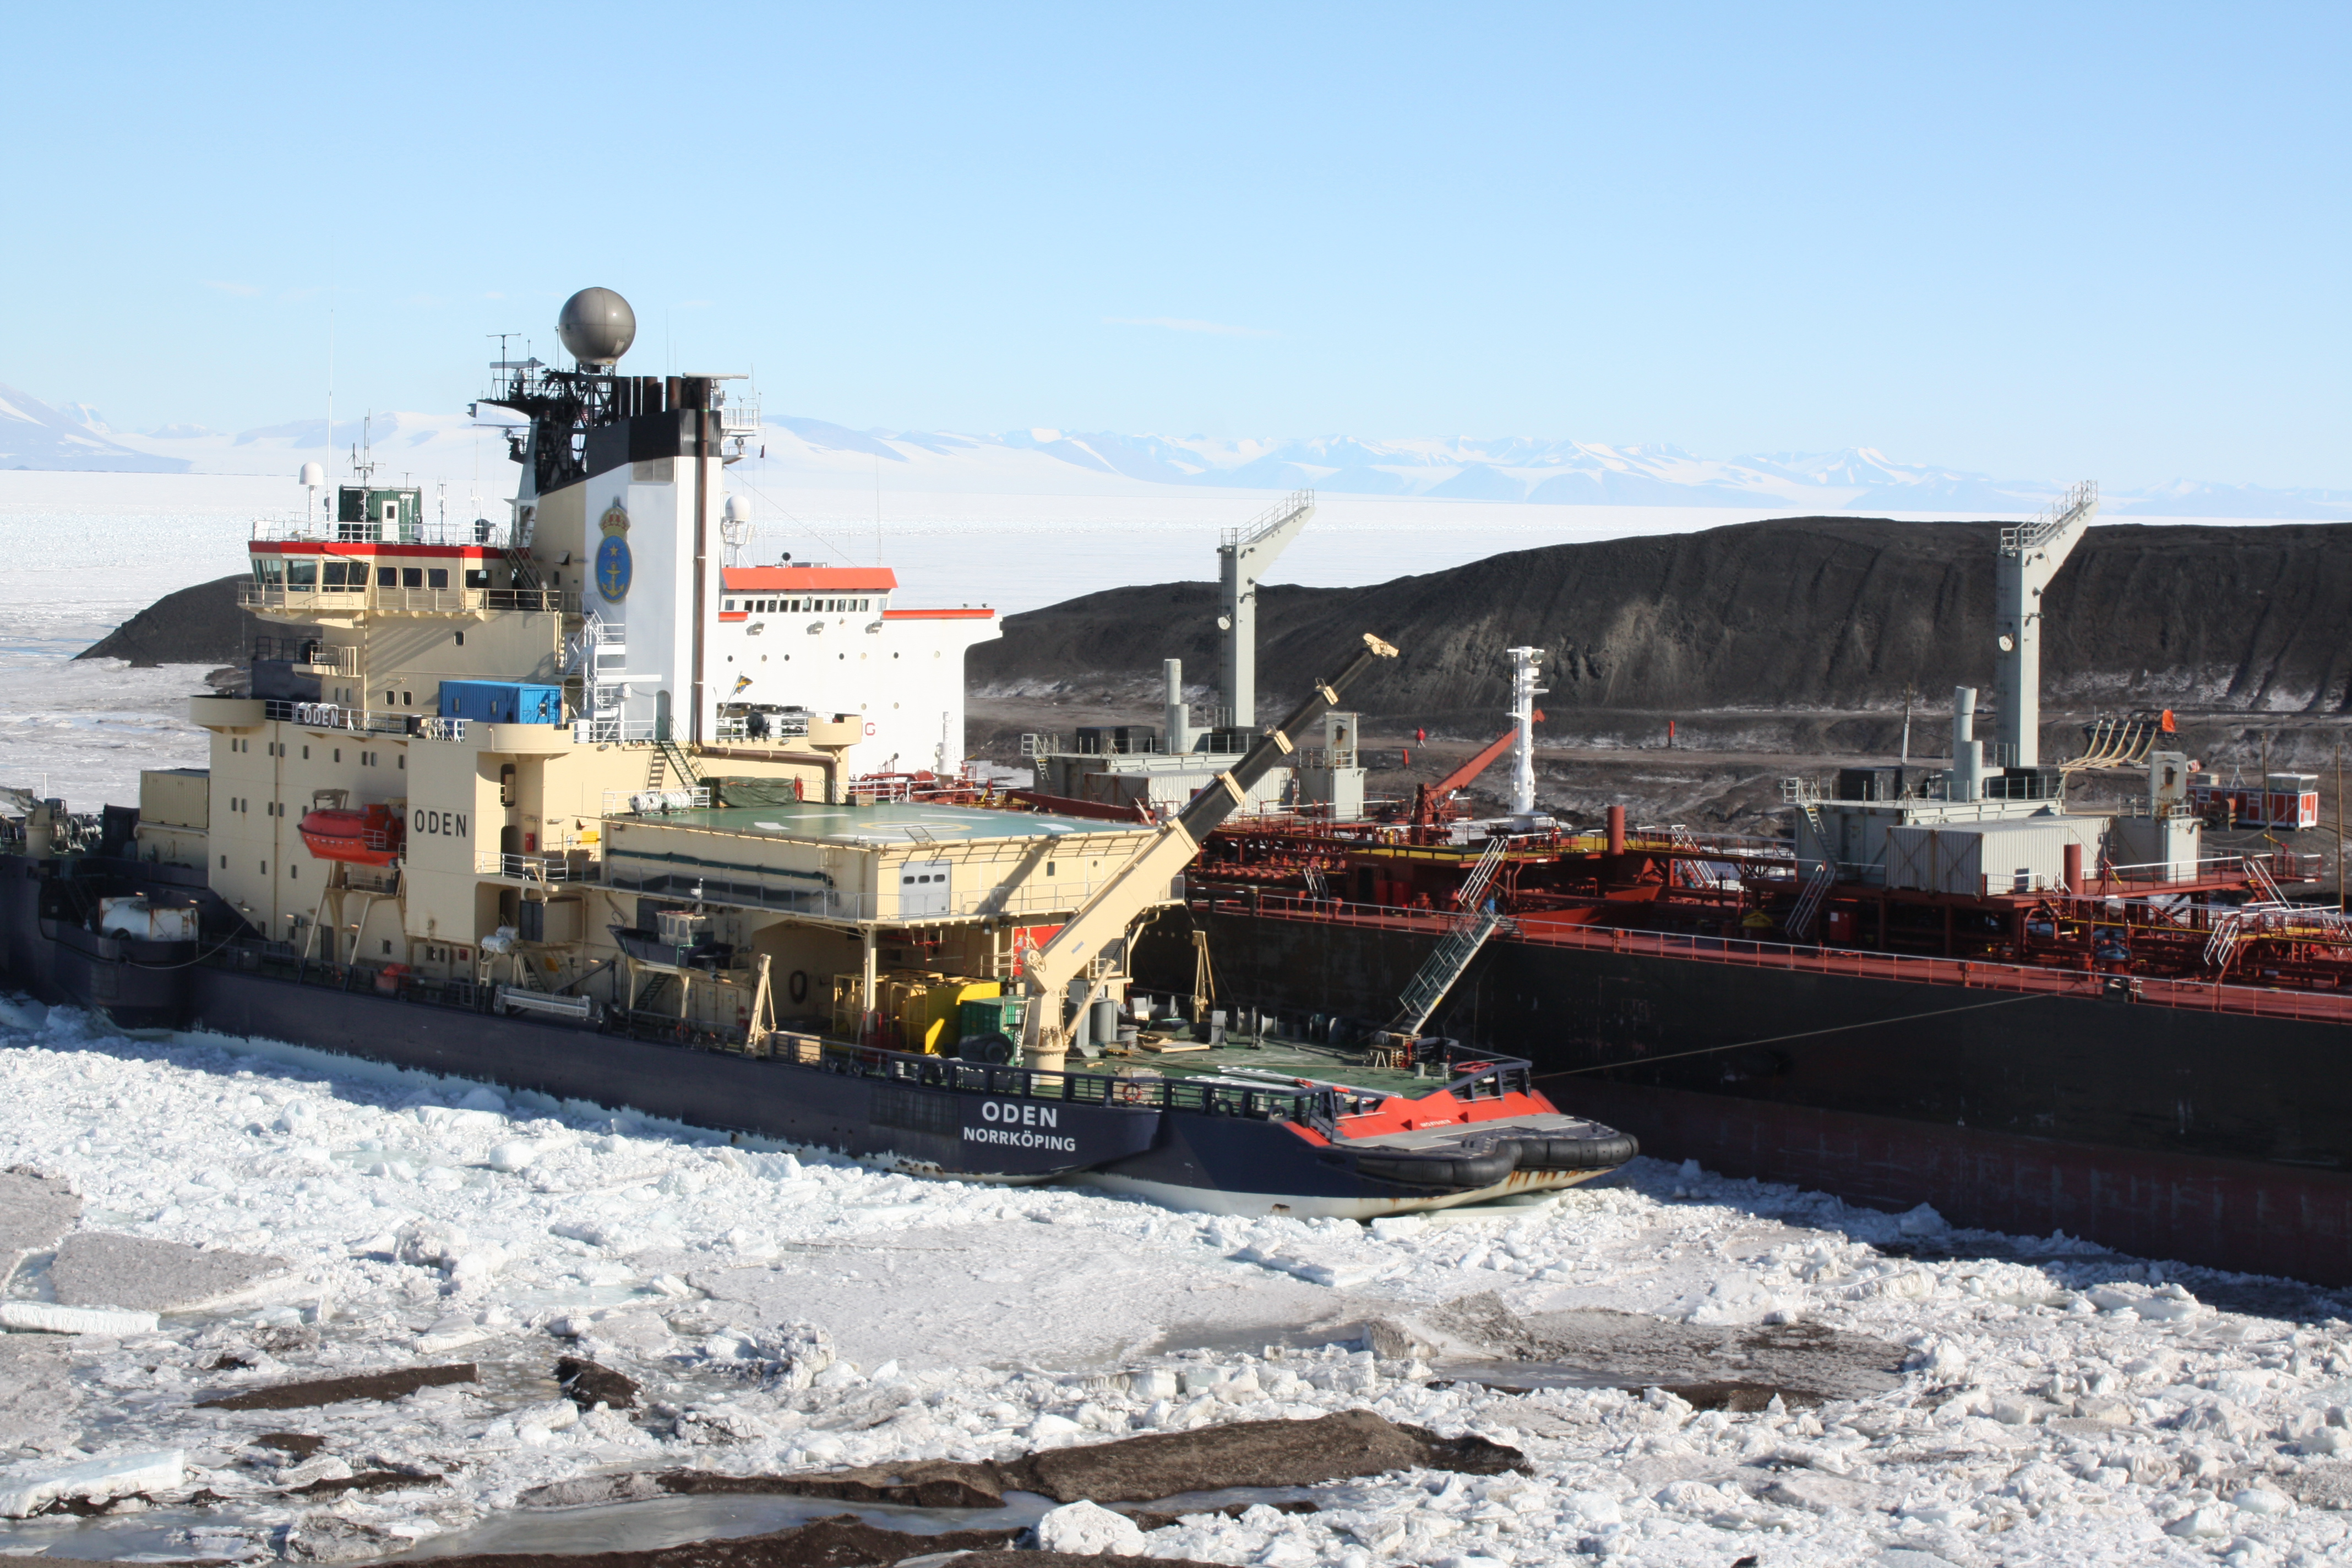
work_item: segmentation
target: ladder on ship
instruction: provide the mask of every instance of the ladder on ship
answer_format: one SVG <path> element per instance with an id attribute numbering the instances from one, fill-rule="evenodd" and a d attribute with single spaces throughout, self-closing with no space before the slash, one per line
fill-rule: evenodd
<path id="1" fill-rule="evenodd" d="M 1676 849 L 1688 851 L 1688 858 L 1677 858 L 1671 862 L 1673 877 L 1678 885 L 1699 890 L 1722 889 L 1725 880 L 1713 863 L 1699 858 L 1701 848 L 1695 836 L 1685 825 L 1672 825 L 1669 829 L 1670 841 Z"/>
<path id="2" fill-rule="evenodd" d="M 1405 987 L 1399 1010 L 1388 1032 L 1416 1038 L 1431 1016 L 1492 935 L 1505 923 L 1503 917 L 1480 903 L 1508 851 L 1508 839 L 1498 837 L 1492 840 L 1465 879 L 1458 895 L 1464 910 Z"/>
<path id="3" fill-rule="evenodd" d="M 674 741 L 663 736 L 652 743 L 646 788 L 649 792 L 661 791 L 668 787 L 668 778 L 673 773 L 677 776 L 678 788 L 690 790 L 699 785 L 699 778 L 688 754 Z"/>
<path id="4" fill-rule="evenodd" d="M 1819 862 L 1804 886 L 1786 926 L 1787 934 L 1792 939 L 1802 940 L 1808 933 L 1826 900 L 1836 875 L 1833 864 L 1826 859 Z"/>

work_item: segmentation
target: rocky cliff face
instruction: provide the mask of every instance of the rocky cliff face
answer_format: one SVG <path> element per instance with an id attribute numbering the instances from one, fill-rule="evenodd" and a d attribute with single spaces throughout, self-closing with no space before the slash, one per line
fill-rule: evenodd
<path id="1" fill-rule="evenodd" d="M 1454 569 L 1355 590 L 1262 589 L 1260 688 L 1276 700 L 1297 691 L 1363 630 L 1398 644 L 1404 657 L 1350 693 L 1353 704 L 1402 724 L 1491 727 L 1509 645 L 1543 647 L 1547 710 L 1860 709 L 1900 704 L 1906 685 L 1940 708 L 1954 684 L 1992 684 L 1997 525 L 1815 518 L 1514 552 Z M 2249 526 L 2094 526 L 2045 598 L 2043 689 L 2047 702 L 2335 714 L 2352 705 L 2352 523 Z M 973 649 L 970 667 L 975 688 L 1011 694 L 1086 683 L 1128 687 L 1157 679 L 1162 658 L 1183 658 L 1189 684 L 1211 683 L 1217 670 L 1213 585 L 1179 583 L 1098 594 L 1006 618 L 1003 639 Z"/>

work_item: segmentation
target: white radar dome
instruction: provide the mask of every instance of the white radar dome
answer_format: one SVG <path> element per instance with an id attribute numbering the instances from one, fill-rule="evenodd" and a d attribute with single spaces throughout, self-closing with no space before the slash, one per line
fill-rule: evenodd
<path id="1" fill-rule="evenodd" d="M 608 369 L 632 346 L 636 330 L 636 320 L 628 302 L 615 291 L 598 286 L 578 291 L 562 305 L 557 325 L 562 342 L 582 366 Z"/>
<path id="2" fill-rule="evenodd" d="M 751 506 L 747 497 L 740 494 L 730 494 L 725 504 L 723 516 L 726 521 L 731 523 L 747 523 L 751 521 L 752 511 Z"/>
<path id="3" fill-rule="evenodd" d="M 316 488 L 323 484 L 325 477 L 323 468 L 319 462 L 305 462 L 299 472 L 298 482 L 307 487 Z"/>

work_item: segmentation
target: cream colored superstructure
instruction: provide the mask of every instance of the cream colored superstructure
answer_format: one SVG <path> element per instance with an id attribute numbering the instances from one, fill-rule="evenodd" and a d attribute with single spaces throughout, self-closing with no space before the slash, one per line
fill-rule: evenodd
<path id="1" fill-rule="evenodd" d="M 600 612 L 596 583 L 558 519 L 627 508 L 635 543 L 649 546 L 663 480 L 617 477 L 532 498 L 539 534 L 530 560 L 490 541 L 443 545 L 290 526 L 265 530 L 244 605 L 278 627 L 254 666 L 317 696 L 206 696 L 191 699 L 191 719 L 212 733 L 210 774 L 154 774 L 142 854 L 205 869 L 210 886 L 257 931 L 310 963 L 355 969 L 386 989 L 444 981 L 494 984 L 549 1010 L 593 998 L 642 1017 L 653 1002 L 681 1026 L 752 1042 L 756 1018 L 821 1017 L 841 994 L 855 996 L 862 1032 L 885 971 L 916 969 L 1004 979 L 1149 837 L 1147 830 L 991 811 L 849 802 L 854 762 L 931 766 L 960 756 L 963 648 L 995 630 L 988 612 L 868 612 L 788 642 L 732 617 L 703 650 L 708 686 L 722 692 L 761 650 L 777 654 L 743 691 L 793 710 L 792 732 L 724 732 L 709 746 L 674 738 L 685 725 L 645 721 L 634 694 L 623 725 L 584 713 L 594 620 L 620 627 L 632 676 L 643 674 L 647 627 L 656 627 L 666 667 L 656 694 L 674 690 L 676 609 L 656 607 L 645 558 L 626 596 L 626 620 Z M 443 683 L 453 679 L 562 689 L 562 721 L 526 723 L 443 716 Z M 300 831 L 306 813 L 379 808 L 400 825 L 377 864 L 318 854 Z M 614 931 L 651 932 L 660 910 L 688 915 L 730 955 L 697 964 L 625 954 Z M 711 810 L 711 778 L 779 803 L 768 808 Z"/>

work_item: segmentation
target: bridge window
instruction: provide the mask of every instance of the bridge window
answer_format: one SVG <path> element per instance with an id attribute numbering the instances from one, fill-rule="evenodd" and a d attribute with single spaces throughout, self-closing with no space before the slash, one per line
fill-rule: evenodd
<path id="1" fill-rule="evenodd" d="M 319 563 L 315 558 L 294 559 L 287 562 L 288 585 L 291 590 L 312 591 L 317 588 Z"/>
<path id="2" fill-rule="evenodd" d="M 449 585 L 449 575 L 446 568 L 427 568 L 427 586 L 436 590 L 446 589 Z"/>
<path id="3" fill-rule="evenodd" d="M 402 569 L 402 584 L 404 588 L 413 589 L 424 587 L 424 574 L 422 569 L 414 567 Z"/>
<path id="4" fill-rule="evenodd" d="M 376 569 L 376 586 L 388 588 L 397 586 L 398 583 L 398 569 L 387 566 L 381 566 Z"/>
<path id="5" fill-rule="evenodd" d="M 465 586 L 469 589 L 487 589 L 489 585 L 488 570 L 469 568 L 465 572 Z"/>

